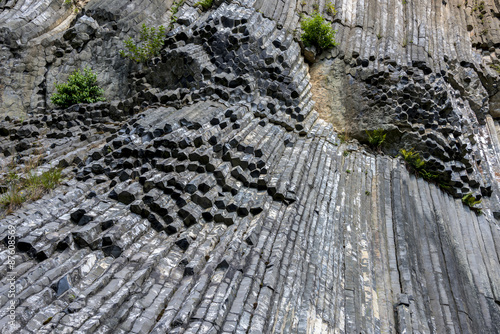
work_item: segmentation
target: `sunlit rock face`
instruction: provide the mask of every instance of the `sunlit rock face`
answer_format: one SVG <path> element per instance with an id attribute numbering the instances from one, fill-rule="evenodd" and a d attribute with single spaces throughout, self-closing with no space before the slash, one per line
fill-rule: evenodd
<path id="1" fill-rule="evenodd" d="M 500 333 L 500 217 L 497 71 L 498 11 L 493 1 L 462 4 L 439 1 L 336 1 L 336 16 L 326 13 L 328 4 L 270 1 L 216 2 L 206 13 L 188 3 L 95 0 L 74 2 L 0 1 L 0 111 L 1 193 L 9 194 L 13 174 L 22 177 L 60 167 L 64 182 L 41 198 L 1 212 L 0 229 L 0 333 L 98 332 L 123 333 L 416 333 Z M 76 105 L 60 110 L 49 102 L 56 82 L 64 81 L 73 70 L 87 66 L 96 72 L 107 102 Z M 338 46 L 304 59 L 300 41 L 300 14 L 317 10 L 334 25 Z M 119 57 L 125 38 L 136 35 L 142 24 L 169 27 L 161 53 L 143 65 Z M 407 168 L 397 152 L 412 149 L 419 152 L 428 170 L 440 176 L 430 183 Z M 380 150 L 367 146 L 367 131 L 384 129 L 388 135 Z M 470 208 L 460 200 L 469 193 L 482 202 Z M 15 313 L 10 313 L 11 300 L 15 302 Z M 15 281 L 15 295 L 9 288 Z"/>

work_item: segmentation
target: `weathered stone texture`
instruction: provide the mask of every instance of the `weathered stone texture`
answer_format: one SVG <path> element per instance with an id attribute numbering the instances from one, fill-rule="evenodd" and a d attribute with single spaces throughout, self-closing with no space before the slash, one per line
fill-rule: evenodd
<path id="1" fill-rule="evenodd" d="M 31 155 L 43 153 L 44 160 L 40 170 L 60 165 L 68 179 L 53 192 L 0 220 L 0 239 L 7 241 L 8 225 L 16 227 L 16 325 L 8 325 L 7 243 L 0 243 L 0 333 L 242 333 L 500 333 L 500 220 L 498 142 L 485 97 L 495 91 L 495 74 L 488 69 L 478 70 L 485 60 L 470 49 L 482 45 L 477 37 L 467 37 L 461 9 L 448 2 L 336 1 L 339 46 L 329 54 L 322 54 L 310 73 L 301 56 L 301 50 L 291 33 L 299 21 L 296 9 L 313 12 L 313 3 L 258 1 L 223 3 L 205 13 L 184 4 L 177 15 L 177 23 L 168 35 L 161 54 L 146 65 L 137 66 L 116 56 L 122 40 L 143 23 L 168 24 L 170 1 L 109 1 L 90 0 L 67 28 L 51 33 L 54 24 L 46 20 L 30 38 L 34 44 L 20 52 L 37 54 L 35 39 L 44 46 L 45 58 L 37 69 L 37 104 L 18 108 L 34 112 L 24 121 L 8 117 L 0 122 L 1 164 L 5 171 L 12 158 L 21 168 Z M 387 151 L 414 144 L 435 168 L 448 168 L 453 185 L 449 193 L 408 172 L 401 159 L 375 153 L 354 141 L 342 142 L 332 124 L 320 119 L 314 108 L 313 96 L 319 97 L 319 110 L 337 127 L 375 127 L 376 120 L 392 132 Z M 55 78 L 87 62 L 93 65 L 106 89 L 109 101 L 53 111 L 46 102 Z M 478 215 L 456 198 L 469 192 L 483 196 L 483 215 Z M 18 24 L 3 14 L 20 15 L 21 1 L 1 2 L 4 26 Z M 4 38 L 3 49 L 13 62 L 1 68 L 16 72 L 16 43 Z M 442 27 L 453 26 L 469 44 L 450 47 L 451 31 Z M 405 32 L 416 37 L 406 48 L 398 44 Z M 438 12 L 451 20 L 416 20 L 436 16 Z M 436 47 L 435 56 L 423 46 L 432 41 Z M 479 22 L 467 20 L 474 30 Z"/>

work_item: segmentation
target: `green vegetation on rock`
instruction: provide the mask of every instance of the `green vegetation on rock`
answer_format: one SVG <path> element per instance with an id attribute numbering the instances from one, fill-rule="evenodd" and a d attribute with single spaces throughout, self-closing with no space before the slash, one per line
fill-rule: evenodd
<path id="1" fill-rule="evenodd" d="M 201 6 L 201 7 L 203 11 L 207 11 L 212 6 L 213 2 L 213 0 L 202 0 L 198 2 L 193 6 Z"/>
<path id="2" fill-rule="evenodd" d="M 336 31 L 332 28 L 330 23 L 323 18 L 322 15 L 317 12 L 315 12 L 311 18 L 305 18 L 301 23 L 301 28 L 304 32 L 301 37 L 302 41 L 307 46 L 314 46 L 324 50 L 331 48 L 336 45 L 335 42 L 335 35 Z"/>
<path id="3" fill-rule="evenodd" d="M 48 191 L 55 188 L 62 181 L 62 170 L 59 168 L 52 168 L 40 174 L 37 174 L 33 171 L 37 164 L 32 164 L 25 169 L 23 176 L 18 175 L 16 172 L 12 171 L 8 173 L 6 178 L 3 181 L 3 186 L 2 188 L 7 190 L 0 196 L 0 204 L 8 213 L 13 211 L 23 203 L 30 200 L 32 201 L 40 198 Z"/>
<path id="4" fill-rule="evenodd" d="M 105 100 L 103 97 L 103 90 L 97 85 L 97 75 L 93 73 L 87 66 L 83 71 L 77 70 L 72 73 L 68 78 L 67 83 L 56 83 L 55 88 L 58 91 L 51 96 L 51 102 L 58 106 L 65 108 L 78 103 L 92 103 Z"/>
<path id="5" fill-rule="evenodd" d="M 337 11 L 333 3 L 329 1 L 325 4 L 326 12 L 333 17 L 334 16 L 337 14 Z"/>
<path id="6" fill-rule="evenodd" d="M 418 170 L 422 168 L 425 164 L 425 161 L 422 160 L 419 153 L 414 151 L 413 149 L 409 150 L 402 149 L 401 148 L 400 153 L 403 158 L 413 169 Z"/>
<path id="7" fill-rule="evenodd" d="M 147 27 L 144 23 L 141 28 L 139 42 L 134 41 L 131 37 L 124 41 L 126 51 L 122 50 L 119 50 L 120 56 L 139 62 L 146 62 L 159 54 L 164 43 L 165 37 L 165 29 L 163 25 L 159 26 L 158 29 L 154 27 Z"/>
<path id="8" fill-rule="evenodd" d="M 174 1 L 171 8 L 171 13 L 172 13 L 170 21 L 169 28 L 173 28 L 173 24 L 177 21 L 177 14 L 180 8 L 184 3 L 185 0 L 181 0 L 177 1 Z"/>
<path id="9" fill-rule="evenodd" d="M 490 67 L 500 74 L 500 65 L 498 64 L 490 64 Z"/>
<path id="10" fill-rule="evenodd" d="M 462 202 L 478 214 L 479 214 L 483 213 L 481 209 L 475 206 L 480 204 L 482 200 L 477 200 L 476 197 L 474 197 L 472 193 L 469 193 L 462 197 Z"/>
<path id="11" fill-rule="evenodd" d="M 409 166 L 416 174 L 429 181 L 436 180 L 439 176 L 438 174 L 428 171 L 426 167 L 426 163 L 421 157 L 419 153 L 414 151 L 413 149 L 409 150 L 401 149 L 400 152 L 401 155 L 405 161 Z"/>
<path id="12" fill-rule="evenodd" d="M 370 146 L 376 149 L 382 148 L 381 147 L 384 142 L 387 135 L 387 133 L 382 129 L 375 129 L 377 130 L 369 131 L 365 131 L 368 137 L 368 139 Z"/>

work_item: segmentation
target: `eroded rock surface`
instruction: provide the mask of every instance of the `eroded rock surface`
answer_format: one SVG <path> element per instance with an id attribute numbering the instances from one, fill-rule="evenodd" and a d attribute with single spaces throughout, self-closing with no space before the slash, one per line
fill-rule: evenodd
<path id="1" fill-rule="evenodd" d="M 489 70 L 469 70 L 486 59 L 466 63 L 416 61 L 426 53 L 411 53 L 410 64 L 400 62 L 404 55 L 389 37 L 373 38 L 387 43 L 383 49 L 390 58 L 369 57 L 370 47 L 355 42 L 368 35 L 365 22 L 376 25 L 367 13 L 375 12 L 383 18 L 414 8 L 416 17 L 425 17 L 430 4 L 394 3 L 391 8 L 385 2 L 338 2 L 339 47 L 317 61 L 310 74 L 292 33 L 298 23 L 297 6 L 312 12 L 312 4 L 267 1 L 223 3 L 205 13 L 194 9 L 188 3 L 181 6 L 174 29 L 170 31 L 161 54 L 146 65 L 136 65 L 118 57 L 117 51 L 126 35 L 136 31 L 143 21 L 167 25 L 171 2 L 96 1 L 78 4 L 85 8 L 58 31 L 48 20 L 31 35 L 22 34 L 34 44 L 18 51 L 24 57 L 42 44 L 46 59 L 37 67 L 44 75 L 29 74 L 36 103 L 22 106 L 34 114 L 23 120 L 7 116 L 0 124 L 2 166 L 5 173 L 11 160 L 21 165 L 32 155 L 43 154 L 42 170 L 54 165 L 62 168 L 67 180 L 54 191 L 6 216 L 0 222 L 0 278 L 0 331 L 7 333 L 83 332 L 138 333 L 282 333 L 387 333 L 500 332 L 500 203 L 498 199 L 498 141 L 494 133 L 495 121 L 487 114 L 489 106 L 482 96 L 495 93 L 495 74 Z M 445 173 L 452 187 L 447 192 L 409 173 L 401 160 L 377 154 L 353 141 L 340 140 L 333 125 L 317 117 L 312 96 L 320 97 L 317 108 L 338 128 L 347 124 L 362 131 L 379 125 L 391 131 L 387 152 L 411 145 L 423 152 L 430 166 Z M 98 71 L 109 101 L 53 111 L 47 101 L 55 77 L 88 62 Z M 15 227 L 16 320 L 9 325 L 7 226 Z M 482 216 L 465 206 L 459 197 L 470 192 L 482 197 Z M 19 72 L 16 57 L 18 44 L 4 37 L 4 51 L 13 57 L 3 68 Z M 0 2 L 6 8 L 1 15 L 19 15 L 20 2 Z M 18 22 L 5 16 L 2 25 L 12 26 Z M 399 35 L 398 21 L 387 31 Z M 475 40 L 463 49 L 474 47 L 483 45 Z M 452 4 L 433 3 L 435 10 Z M 443 74 L 437 64 L 448 64 Z"/>

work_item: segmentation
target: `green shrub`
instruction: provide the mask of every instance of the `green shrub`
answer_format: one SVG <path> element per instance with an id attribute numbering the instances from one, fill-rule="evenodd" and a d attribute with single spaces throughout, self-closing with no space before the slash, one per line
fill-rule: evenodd
<path id="1" fill-rule="evenodd" d="M 136 43 L 131 37 L 123 42 L 127 50 L 119 50 L 120 56 L 139 62 L 146 62 L 159 54 L 164 43 L 165 37 L 165 29 L 163 25 L 159 26 L 157 30 L 155 27 L 148 27 L 143 23 L 140 33 L 140 40 Z"/>
<path id="2" fill-rule="evenodd" d="M 198 2 L 193 6 L 201 6 L 203 10 L 204 11 L 208 10 L 212 5 L 213 4 L 213 0 L 202 0 Z"/>
<path id="3" fill-rule="evenodd" d="M 304 19 L 301 23 L 301 28 L 304 32 L 301 37 L 302 40 L 306 46 L 315 46 L 321 49 L 325 50 L 331 48 L 336 45 L 335 42 L 335 35 L 336 31 L 332 28 L 330 23 L 323 18 L 318 12 L 315 12 L 311 18 Z"/>
<path id="4" fill-rule="evenodd" d="M 102 96 L 104 92 L 97 84 L 97 77 L 87 66 L 83 71 L 77 70 L 70 75 L 67 83 L 56 83 L 55 88 L 58 91 L 51 96 L 51 102 L 58 106 L 65 107 L 80 103 L 92 103 L 105 100 Z"/>
<path id="5" fill-rule="evenodd" d="M 384 129 L 377 129 L 376 130 L 370 131 L 365 131 L 368 137 L 369 144 L 374 148 L 380 148 L 384 142 L 387 135 Z"/>

